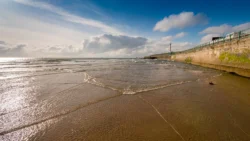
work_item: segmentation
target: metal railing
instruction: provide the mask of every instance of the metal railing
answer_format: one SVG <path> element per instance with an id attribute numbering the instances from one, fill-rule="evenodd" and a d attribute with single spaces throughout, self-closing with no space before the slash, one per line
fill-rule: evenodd
<path id="1" fill-rule="evenodd" d="M 250 28 L 248 29 L 237 32 L 234 32 L 230 34 L 228 34 L 224 37 L 220 37 L 219 39 L 215 40 L 205 43 L 199 45 L 187 50 L 175 52 L 174 54 L 179 53 L 188 52 L 192 52 L 198 50 L 200 50 L 204 48 L 210 47 L 211 45 L 215 45 L 221 43 L 232 42 L 230 41 L 238 40 L 244 38 L 250 37 Z"/>

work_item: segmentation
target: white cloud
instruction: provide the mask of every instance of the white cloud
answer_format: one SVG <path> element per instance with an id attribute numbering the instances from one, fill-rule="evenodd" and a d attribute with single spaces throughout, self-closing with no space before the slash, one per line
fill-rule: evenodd
<path id="1" fill-rule="evenodd" d="M 122 32 L 117 29 L 114 28 L 103 23 L 99 21 L 93 20 L 71 14 L 68 12 L 64 10 L 50 4 L 43 2 L 36 1 L 30 0 L 14 0 L 15 2 L 26 5 L 42 9 L 55 13 L 63 17 L 64 20 L 71 22 L 76 23 L 93 27 L 98 28 L 104 32 L 107 33 L 118 34 L 122 34 Z"/>
<path id="2" fill-rule="evenodd" d="M 192 47 L 193 47 L 193 43 L 187 42 L 175 42 L 164 40 L 160 39 L 162 40 L 156 40 L 149 42 L 145 45 L 145 49 L 146 47 L 149 51 L 148 54 L 155 54 L 169 52 L 169 47 L 171 42 L 171 47 L 172 51 L 180 51 L 188 49 Z"/>
<path id="3" fill-rule="evenodd" d="M 18 10 L 9 8 L 4 6 L 0 7 L 0 32 L 1 30 L 0 39 L 0 56 L 27 57 L 102 57 L 142 57 L 151 54 L 168 52 L 169 43 L 172 42 L 173 50 L 178 51 L 189 47 L 193 44 L 186 42 L 175 42 L 171 40 L 183 37 L 187 34 L 183 32 L 157 40 L 153 40 L 146 38 L 127 35 L 119 35 L 121 32 L 114 28 L 106 25 L 98 21 L 87 19 L 73 15 L 61 9 L 43 2 L 28 0 L 15 0 L 19 6 L 24 7 L 19 3 L 38 8 L 33 10 L 33 8 L 24 10 L 20 9 Z M 52 16 L 56 19 L 51 19 L 51 15 L 45 14 L 41 17 L 37 14 L 41 13 L 41 9 L 47 12 L 53 12 Z M 98 32 L 90 31 L 84 27 L 93 27 L 98 29 Z M 75 28 L 73 23 L 78 23 L 77 26 L 82 26 L 79 28 Z"/>
<path id="4" fill-rule="evenodd" d="M 107 34 L 103 34 L 105 35 L 94 37 L 93 37 L 90 39 L 85 39 L 83 42 L 83 46 L 84 50 L 89 51 L 87 52 L 94 53 L 107 52 L 107 51 L 123 49 L 125 48 L 130 49 L 136 48 L 143 45 L 147 42 L 147 40 L 146 38 L 138 37 L 131 37 L 122 35 L 114 36 L 116 35 Z"/>
<path id="5" fill-rule="evenodd" d="M 36 13 L 38 9 L 26 10 L 19 9 L 19 10 L 8 8 L 9 5 L 5 3 L 0 7 L 0 40 L 15 45 L 19 43 L 25 43 L 29 44 L 22 50 L 19 47 L 20 51 L 25 50 L 27 56 L 44 57 L 48 56 L 52 57 L 57 56 L 66 56 L 78 54 L 81 55 L 82 45 L 82 41 L 96 35 L 106 33 L 101 30 L 104 30 L 111 33 L 117 34 L 116 29 L 105 25 L 100 22 L 87 19 L 85 26 L 78 29 L 73 26 L 68 26 L 67 21 L 57 19 L 64 18 L 62 19 L 80 20 L 82 23 L 85 19 L 68 13 L 67 12 L 56 7 L 43 2 L 34 1 L 28 0 L 16 0 L 16 2 L 30 6 L 36 7 L 45 10 L 55 13 L 55 19 L 51 19 L 51 15 L 45 14 L 42 16 L 37 15 L 40 11 Z M 0 56 L 11 56 L 16 55 L 17 57 L 23 54 L 17 55 L 19 54 L 9 53 L 11 52 L 9 48 L 14 48 L 12 45 L 7 48 L 3 48 L 3 44 L 4 43 L 0 42 L 1 50 Z M 93 31 L 90 27 L 95 27 L 99 30 Z M 106 43 L 103 39 L 101 42 Z M 19 50 L 15 50 L 16 52 Z"/>
<path id="6" fill-rule="evenodd" d="M 204 43 L 208 42 L 212 40 L 212 37 L 226 36 L 225 35 L 232 32 L 236 32 L 242 30 L 249 29 L 250 27 L 250 22 L 249 22 L 247 23 L 246 23 L 234 26 L 226 24 L 223 24 L 219 26 L 215 26 L 209 27 L 200 32 L 200 34 L 206 34 L 206 35 L 202 37 L 200 42 L 203 43 Z"/>
<path id="7" fill-rule="evenodd" d="M 71 56 L 78 57 L 141 57 L 152 54 L 164 53 L 169 51 L 169 47 L 170 41 L 172 44 L 172 51 L 178 51 L 187 49 L 193 46 L 193 44 L 188 42 L 174 42 L 167 40 L 163 38 L 159 40 L 151 40 L 146 38 L 140 37 L 134 37 L 118 35 L 102 34 L 104 35 L 91 37 L 83 41 L 82 46 L 62 45 L 46 46 L 42 48 L 32 48 L 28 45 L 23 44 L 11 45 L 4 41 L 0 41 L 0 56 L 13 56 L 18 57 L 22 56 L 35 57 L 73 57 Z"/>
<path id="8" fill-rule="evenodd" d="M 170 30 L 171 29 L 176 29 L 174 28 L 180 29 L 184 29 L 182 28 L 193 26 L 199 24 L 206 24 L 208 21 L 206 16 L 200 13 L 196 14 L 196 15 L 192 12 L 183 12 L 177 15 L 174 14 L 169 16 L 170 17 L 166 17 L 162 20 L 156 23 L 155 28 L 154 26 L 154 31 L 158 31 L 165 32 Z"/>
<path id="9" fill-rule="evenodd" d="M 233 31 L 238 31 L 248 29 L 250 28 L 250 22 L 249 22 L 247 23 L 246 23 L 234 26 L 233 29 Z"/>
<path id="10" fill-rule="evenodd" d="M 226 24 L 222 24 L 224 25 L 209 27 L 207 28 L 201 32 L 199 33 L 206 34 L 224 34 L 232 31 L 233 27 L 232 29 L 232 26 Z"/>
<path id="11" fill-rule="evenodd" d="M 200 42 L 203 43 L 204 43 L 208 42 L 212 40 L 212 37 L 218 37 L 221 35 L 219 34 L 208 34 L 202 37 Z"/>
<path id="12" fill-rule="evenodd" d="M 15 45 L 9 44 L 4 41 L 0 41 L 0 56 L 3 57 L 7 57 L 18 56 L 23 57 L 27 55 L 26 52 L 25 48 L 26 48 L 27 45 L 25 44 L 19 44 Z"/>
<path id="13" fill-rule="evenodd" d="M 58 45 L 65 46 L 76 46 L 81 47 L 81 42 L 86 38 L 102 33 L 103 32 L 92 32 L 91 30 L 80 28 L 81 30 L 78 29 L 73 26 L 69 26 L 62 20 L 58 20 L 59 15 L 55 19 L 51 19 L 50 15 L 44 14 L 40 17 L 35 9 L 29 10 L 23 10 L 21 9 L 17 10 L 14 8 L 10 9 L 6 3 L 0 3 L 4 5 L 0 9 L 0 29 L 1 33 L 0 36 L 0 40 L 13 44 L 22 43 L 26 43 L 29 45 L 26 49 L 31 51 L 41 48 L 45 48 L 48 46 L 54 46 Z M 29 14 L 32 13 L 34 14 Z"/>
<path id="14" fill-rule="evenodd" d="M 6 45 L 5 41 L 0 41 L 0 45 Z"/>
<path id="15" fill-rule="evenodd" d="M 167 41 L 171 41 L 175 38 L 172 36 L 164 36 L 166 37 L 162 37 L 161 39 Z"/>
<path id="16" fill-rule="evenodd" d="M 81 57 L 79 56 L 83 55 L 82 50 L 82 48 L 70 45 L 56 45 L 52 46 L 46 46 L 48 47 L 38 49 L 33 51 L 33 53 L 34 53 L 39 56 L 44 57 L 44 56 L 49 57 L 73 57 L 71 56 L 76 57 Z"/>
<path id="17" fill-rule="evenodd" d="M 167 36 L 160 38 L 163 40 L 168 41 L 172 41 L 172 40 L 184 37 L 184 36 L 188 34 L 184 32 L 179 32 L 181 33 L 178 33 L 174 36 Z"/>
<path id="18" fill-rule="evenodd" d="M 87 44 L 84 43 L 84 48 L 85 46 L 84 52 L 86 48 L 91 50 L 92 48 L 92 51 L 88 51 L 91 55 L 97 57 L 95 56 L 104 57 L 102 56 L 111 57 L 142 57 L 147 55 L 154 54 L 165 53 L 169 51 L 169 46 L 171 42 L 172 44 L 172 51 L 179 51 L 187 49 L 193 47 L 193 44 L 188 42 L 173 42 L 168 39 L 168 38 L 172 38 L 172 36 L 168 36 L 163 38 L 159 40 L 152 40 L 140 37 L 119 36 L 111 35 L 101 35 L 103 36 L 94 37 L 91 39 L 87 40 Z M 101 38 L 105 38 L 109 40 L 109 43 L 107 44 L 100 43 Z"/>
<path id="19" fill-rule="evenodd" d="M 183 32 L 181 32 L 177 34 L 176 33 L 175 38 L 180 38 L 184 37 L 187 33 Z"/>
<path id="20" fill-rule="evenodd" d="M 215 26 L 209 27 L 200 32 L 200 33 L 205 34 L 220 34 L 222 35 L 228 33 L 242 30 L 250 28 L 250 22 L 248 23 L 246 23 L 234 26 L 226 24 L 223 24 L 219 26 Z"/>
<path id="21" fill-rule="evenodd" d="M 29 44 L 29 48 L 26 48 L 32 50 L 35 48 L 43 48 L 47 46 L 52 46 L 60 44 L 63 45 L 67 45 L 80 46 L 83 39 L 88 37 L 92 33 L 88 33 L 88 34 L 76 31 L 73 29 L 62 27 L 58 25 L 48 23 L 34 19 L 35 18 L 25 17 L 24 15 L 20 15 L 17 13 L 13 14 L 9 13 L 6 12 L 4 16 L 9 17 L 11 17 L 11 19 L 5 20 L 6 24 L 0 26 L 1 35 L 0 33 L 0 39 L 6 42 L 14 44 L 22 42 L 27 43 Z"/>

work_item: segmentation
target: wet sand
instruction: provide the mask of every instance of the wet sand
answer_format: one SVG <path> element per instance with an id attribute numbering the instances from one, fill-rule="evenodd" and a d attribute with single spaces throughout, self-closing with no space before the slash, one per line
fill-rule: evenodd
<path id="1" fill-rule="evenodd" d="M 2 82 L 7 81 L 12 84 L 1 83 L 1 113 L 0 140 L 82 140 L 91 141 L 95 140 L 106 141 L 114 140 L 151 141 L 212 141 L 250 141 L 250 79 L 241 77 L 219 71 L 219 75 L 198 79 L 194 81 L 186 81 L 186 83 L 174 83 L 177 85 L 168 85 L 150 90 L 138 92 L 134 94 L 124 94 L 118 89 L 114 89 L 108 81 L 105 86 L 100 83 L 92 83 L 95 81 L 86 81 L 86 73 L 82 72 L 78 73 L 73 73 L 46 75 L 29 78 L 24 77 L 6 80 L 2 80 Z M 20 92 L 24 93 L 21 97 L 17 98 L 20 94 Z M 210 85 L 209 82 L 213 82 L 216 85 Z M 18 88 L 14 89 L 16 84 Z"/>

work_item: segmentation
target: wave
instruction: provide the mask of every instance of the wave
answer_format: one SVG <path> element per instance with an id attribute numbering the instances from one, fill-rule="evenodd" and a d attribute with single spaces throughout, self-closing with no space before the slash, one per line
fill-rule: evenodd
<path id="1" fill-rule="evenodd" d="M 164 88 L 172 86 L 184 84 L 192 82 L 195 82 L 193 81 L 183 81 L 179 82 L 173 83 L 162 85 L 160 85 L 148 88 L 140 89 L 136 90 L 124 89 L 123 94 L 135 94 L 145 92 L 151 91 Z"/>
<path id="2" fill-rule="evenodd" d="M 164 88 L 173 86 L 180 85 L 188 83 L 200 81 L 202 79 L 192 80 L 182 81 L 171 83 L 159 85 L 147 88 L 131 89 L 130 88 L 130 87 L 122 89 L 120 89 L 113 87 L 110 86 L 105 84 L 98 81 L 97 80 L 97 79 L 91 76 L 87 73 L 85 71 L 84 76 L 85 74 L 84 82 L 101 87 L 110 89 L 116 91 L 117 91 L 125 95 L 132 95 L 140 93 L 145 92 L 151 91 Z M 219 75 L 211 76 L 213 77 L 217 77 L 222 75 L 220 74 Z M 209 78 L 204 78 L 207 79 Z"/>

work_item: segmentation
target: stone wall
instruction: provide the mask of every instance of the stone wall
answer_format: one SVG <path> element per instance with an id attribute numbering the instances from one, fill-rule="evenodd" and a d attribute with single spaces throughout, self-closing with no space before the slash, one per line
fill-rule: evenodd
<path id="1" fill-rule="evenodd" d="M 230 72 L 233 72 L 243 76 L 250 77 L 250 37 L 244 37 L 246 38 L 239 39 L 235 39 L 229 42 L 222 42 L 202 48 L 191 51 L 185 51 L 171 56 L 171 60 L 184 62 L 207 67 L 223 70 Z"/>

